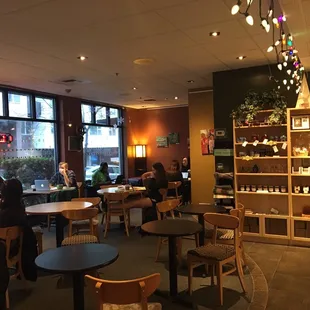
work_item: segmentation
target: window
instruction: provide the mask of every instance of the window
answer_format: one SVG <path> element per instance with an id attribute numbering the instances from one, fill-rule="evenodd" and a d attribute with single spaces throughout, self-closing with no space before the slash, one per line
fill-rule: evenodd
<path id="1" fill-rule="evenodd" d="M 28 118 L 32 117 L 31 116 L 31 111 L 30 96 L 28 95 L 12 93 L 9 92 L 8 97 L 9 117 Z"/>
<path id="2" fill-rule="evenodd" d="M 3 95 L 1 91 L 0 94 L 0 116 L 3 116 L 4 114 L 3 99 Z"/>
<path id="3" fill-rule="evenodd" d="M 12 134 L 14 140 L 10 145 L 4 144 L 0 144 L 0 176 L 6 179 L 14 177 L 18 178 L 22 183 L 24 187 L 29 188 L 34 182 L 34 180 L 46 179 L 50 179 L 55 172 L 56 154 L 56 137 L 55 104 L 54 99 L 49 98 L 37 97 L 25 94 L 11 93 L 3 90 L 2 96 L 7 96 L 8 102 L 8 115 L 6 114 L 1 101 L 3 118 L 0 119 L 0 131 Z"/>
<path id="4" fill-rule="evenodd" d="M 86 132 L 84 136 L 83 144 L 84 158 L 84 163 L 85 179 L 90 180 L 93 174 L 99 167 L 101 162 L 107 162 L 109 166 L 109 173 L 112 180 L 122 173 L 121 151 L 122 143 L 122 123 L 120 122 L 121 110 L 116 108 L 111 108 L 98 105 L 82 104 L 81 107 L 83 124 Z"/>

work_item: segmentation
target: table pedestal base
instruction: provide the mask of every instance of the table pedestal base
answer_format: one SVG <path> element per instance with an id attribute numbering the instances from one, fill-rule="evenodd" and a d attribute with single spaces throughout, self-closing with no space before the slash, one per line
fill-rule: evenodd
<path id="1" fill-rule="evenodd" d="M 84 310 L 84 274 L 82 273 L 74 273 L 73 276 L 73 296 L 74 310 Z"/>

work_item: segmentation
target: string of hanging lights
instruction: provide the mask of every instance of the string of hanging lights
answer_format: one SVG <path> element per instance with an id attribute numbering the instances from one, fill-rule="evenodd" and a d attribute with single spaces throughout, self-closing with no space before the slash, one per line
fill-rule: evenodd
<path id="1" fill-rule="evenodd" d="M 259 10 L 258 14 L 260 19 L 260 25 L 268 34 L 272 28 L 272 44 L 267 49 L 268 54 L 273 51 L 276 53 L 277 67 L 280 71 L 285 70 L 286 76 L 284 75 L 282 82 L 288 91 L 295 85 L 295 90 L 297 94 L 300 92 L 304 72 L 304 68 L 298 55 L 298 50 L 294 47 L 293 36 L 289 33 L 285 33 L 285 28 L 286 16 L 283 14 L 275 15 L 275 9 L 274 0 L 270 0 L 269 9 L 263 16 L 262 9 L 262 0 L 259 0 Z M 241 14 L 245 17 L 246 21 L 250 26 L 254 25 L 254 17 L 249 13 L 254 0 L 247 0 L 245 12 L 241 10 L 242 0 L 237 0 L 237 3 L 232 7 L 231 12 L 232 15 Z M 273 79 L 277 84 L 279 90 L 281 86 L 278 80 Z M 277 31 L 279 35 L 275 35 Z"/>

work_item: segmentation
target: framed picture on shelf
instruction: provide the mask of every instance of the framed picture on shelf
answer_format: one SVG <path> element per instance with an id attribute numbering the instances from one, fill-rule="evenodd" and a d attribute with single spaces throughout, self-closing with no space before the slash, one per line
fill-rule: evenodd
<path id="1" fill-rule="evenodd" d="M 292 128 L 293 130 L 304 129 L 309 129 L 310 127 L 310 122 L 309 120 L 310 116 L 303 116 L 299 115 L 297 116 L 292 116 Z"/>

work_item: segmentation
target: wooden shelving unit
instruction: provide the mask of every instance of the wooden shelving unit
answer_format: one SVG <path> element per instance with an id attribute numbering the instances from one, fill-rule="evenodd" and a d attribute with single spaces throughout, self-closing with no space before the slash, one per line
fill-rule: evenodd
<path id="1" fill-rule="evenodd" d="M 291 237 L 291 217 L 290 204 L 291 188 L 289 164 L 289 145 L 290 141 L 277 141 L 276 145 L 278 149 L 278 153 L 274 153 L 273 149 L 273 145 L 263 144 L 261 140 L 256 146 L 253 145 L 252 136 L 267 134 L 268 137 L 285 135 L 288 138 L 288 126 L 285 124 L 276 125 L 244 126 L 239 127 L 234 125 L 234 162 L 236 199 L 236 203 L 242 203 L 246 209 L 251 209 L 253 213 L 246 213 L 245 218 L 245 226 L 244 230 L 245 240 L 254 241 L 260 241 L 284 244 L 289 244 Z M 286 186 L 286 193 L 279 192 L 245 191 L 240 190 L 241 185 L 280 186 Z M 239 156 L 239 152 L 251 152 L 262 149 L 265 149 L 279 156 L 270 156 L 245 158 L 244 156 Z M 250 173 L 243 170 L 250 169 L 256 164 L 260 171 L 257 173 Z M 242 144 L 236 140 L 240 137 L 246 137 L 248 143 L 244 148 Z M 271 166 L 281 166 L 278 172 L 265 171 Z M 269 115 L 273 110 L 261 111 L 263 118 Z M 272 214 L 271 209 L 279 210 L 279 214 Z M 287 145 L 286 150 L 281 148 L 285 142 Z"/>
<path id="2" fill-rule="evenodd" d="M 249 240 L 283 244 L 293 244 L 306 246 L 310 246 L 310 218 L 302 216 L 303 206 L 310 206 L 310 193 L 303 193 L 303 186 L 310 186 L 310 173 L 296 173 L 300 167 L 306 168 L 310 167 L 310 156 L 293 156 L 293 146 L 301 147 L 310 145 L 310 129 L 292 130 L 292 116 L 310 115 L 310 109 L 297 109 L 293 108 L 287 110 L 287 125 L 280 125 L 272 126 L 268 125 L 258 126 L 248 126 L 236 127 L 234 123 L 234 156 L 236 203 L 240 203 L 244 204 L 246 209 L 251 209 L 253 213 L 246 213 L 245 217 L 245 239 Z M 269 136 L 279 136 L 285 134 L 287 138 L 286 142 L 278 141 L 276 145 L 279 150 L 279 157 L 248 157 L 240 156 L 239 152 L 247 153 L 262 148 L 271 148 L 273 147 L 260 142 L 255 147 L 251 139 L 254 134 L 266 134 Z M 246 186 L 248 185 L 275 186 L 286 186 L 287 193 L 240 191 L 240 185 Z M 281 167 L 282 171 L 276 172 L 265 171 L 268 166 Z M 245 137 L 249 142 L 244 148 L 241 142 L 236 142 L 238 137 Z M 256 164 L 261 170 L 257 173 L 247 172 Z M 271 214 L 271 208 L 278 210 L 280 214 Z M 295 193 L 294 186 L 300 186 L 300 193 Z M 264 117 L 273 111 L 262 111 Z M 281 143 L 286 143 L 287 146 L 285 150 L 281 148 Z"/>

